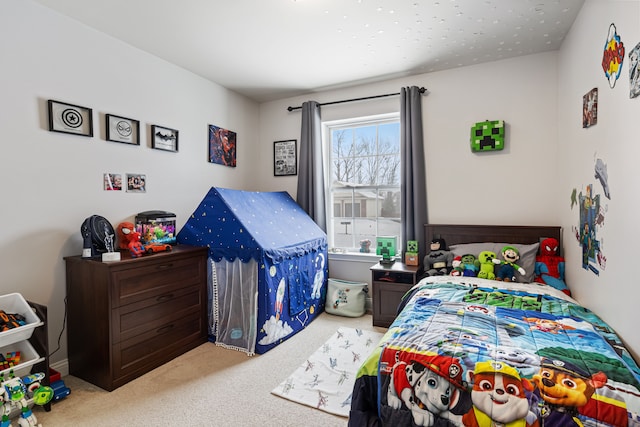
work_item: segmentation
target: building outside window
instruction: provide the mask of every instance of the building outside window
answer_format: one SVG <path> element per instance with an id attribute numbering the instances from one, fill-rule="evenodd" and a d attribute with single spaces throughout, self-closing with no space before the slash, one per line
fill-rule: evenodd
<path id="1" fill-rule="evenodd" d="M 328 170 L 326 176 L 329 200 L 327 213 L 329 217 L 327 233 L 330 247 L 349 252 L 361 252 L 362 241 L 370 241 L 370 251 L 375 254 L 376 236 L 396 236 L 399 243 L 401 234 L 400 191 L 400 127 L 398 114 L 388 115 L 324 123 L 324 141 L 327 152 Z"/>

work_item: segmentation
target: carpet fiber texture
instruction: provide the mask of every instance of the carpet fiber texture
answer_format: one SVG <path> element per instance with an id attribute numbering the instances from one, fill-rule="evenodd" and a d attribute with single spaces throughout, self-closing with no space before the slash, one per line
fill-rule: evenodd
<path id="1" fill-rule="evenodd" d="M 333 335 L 284 381 L 272 390 L 273 394 L 289 400 L 341 416 L 348 417 L 350 408 L 352 391 L 357 371 L 362 363 L 372 352 L 383 334 L 378 332 L 367 330 L 340 327 Z"/>

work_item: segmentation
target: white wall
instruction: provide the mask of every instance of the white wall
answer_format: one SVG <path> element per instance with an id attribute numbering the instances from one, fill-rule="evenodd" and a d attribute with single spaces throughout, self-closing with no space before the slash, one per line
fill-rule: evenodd
<path id="1" fill-rule="evenodd" d="M 275 139 L 300 139 L 300 111 L 288 112 L 287 106 L 297 106 L 309 99 L 324 102 L 398 92 L 402 86 L 425 86 L 429 91 L 423 98 L 423 115 L 429 219 L 433 223 L 466 223 L 547 225 L 558 223 L 558 215 L 544 203 L 535 203 L 549 198 L 549 188 L 553 188 L 557 179 L 556 150 L 557 121 L 556 116 L 556 53 L 547 53 L 383 82 L 260 104 L 260 158 L 270 158 Z M 473 154 L 470 150 L 470 128 L 477 121 L 505 119 L 507 144 L 502 152 Z M 399 97 L 384 98 L 322 107 L 322 120 L 333 120 L 399 111 Z M 274 180 L 264 180 L 258 184 L 261 190 L 285 189 L 296 196 L 296 177 L 279 177 Z M 260 174 L 272 173 L 272 165 L 263 165 Z M 473 206 L 471 215 L 468 206 Z"/>
<path id="2" fill-rule="evenodd" d="M 638 118 L 640 114 L 640 98 L 629 99 L 629 52 L 640 40 L 640 1 L 601 1 L 587 0 L 562 47 L 559 58 L 558 79 L 559 104 L 558 109 L 559 137 L 558 141 L 560 166 L 559 191 L 550 207 L 559 206 L 564 234 L 569 283 L 576 298 L 599 315 L 614 328 L 634 351 L 636 355 L 640 354 L 640 335 L 637 329 L 639 292 L 635 256 L 632 248 L 640 239 L 637 215 L 640 205 L 638 196 L 640 145 L 638 141 Z M 570 208 L 570 194 L 574 188 L 584 193 L 588 184 L 593 184 L 593 195 L 599 195 L 606 212 L 603 227 L 597 227 L 597 239 L 601 241 L 603 254 L 607 257 L 606 267 L 597 275 L 582 268 L 582 251 L 570 229 L 579 225 L 578 207 Z M 610 88 L 601 66 L 604 45 L 611 22 L 615 24 L 626 50 L 622 73 L 614 88 Z M 597 125 L 586 129 L 582 129 L 582 97 L 595 86 L 599 92 Z M 602 185 L 593 177 L 596 158 L 602 158 L 607 165 L 612 200 L 605 198 Z"/>
<path id="3" fill-rule="evenodd" d="M 1 92 L 0 117 L 2 164 L 0 168 L 3 231 L 0 237 L 0 294 L 17 292 L 49 308 L 49 339 L 52 350 L 56 348 L 64 317 L 65 275 L 63 257 L 81 253 L 80 224 L 93 213 L 104 216 L 115 226 L 125 220 L 131 221 L 137 212 L 158 209 L 175 212 L 181 227 L 211 186 L 250 189 L 253 178 L 251 171 L 255 158 L 251 147 L 257 144 L 258 105 L 244 97 L 49 10 L 29 0 L 3 0 L 0 4 L 0 24 Z M 46 104 L 47 98 L 93 108 L 95 137 L 91 138 L 48 131 Z M 231 168 L 208 163 L 208 123 L 236 131 L 238 135 L 237 168 Z M 140 120 L 142 146 L 135 146 L 105 141 L 104 120 L 105 112 Z M 102 176 L 105 172 L 147 174 L 147 193 L 103 192 Z M 157 124 L 179 130 L 179 153 L 149 149 L 149 124 Z M 61 350 L 53 356 L 53 362 L 66 359 L 66 334 L 62 334 Z"/>

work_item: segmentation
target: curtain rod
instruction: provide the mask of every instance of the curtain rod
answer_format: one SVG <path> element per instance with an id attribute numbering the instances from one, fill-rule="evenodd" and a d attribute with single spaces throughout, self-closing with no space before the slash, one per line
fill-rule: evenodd
<path id="1" fill-rule="evenodd" d="M 320 103 L 319 106 L 329 105 L 350 102 L 359 101 L 372 99 L 400 95 L 400 93 L 392 93 L 390 94 L 384 94 L 358 98 L 336 101 L 324 103 Z M 289 111 L 297 110 L 303 108 L 300 106 L 294 107 L 290 106 L 286 109 Z M 422 86 L 419 90 L 422 95 L 427 89 Z"/>

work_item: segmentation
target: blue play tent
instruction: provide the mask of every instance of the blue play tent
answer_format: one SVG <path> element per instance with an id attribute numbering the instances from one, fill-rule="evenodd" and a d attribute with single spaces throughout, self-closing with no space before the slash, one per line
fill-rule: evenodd
<path id="1" fill-rule="evenodd" d="M 253 354 L 265 352 L 297 333 L 323 311 L 328 272 L 326 235 L 287 192 L 252 192 L 212 187 L 178 234 L 177 243 L 209 247 L 210 340 L 220 345 Z"/>

